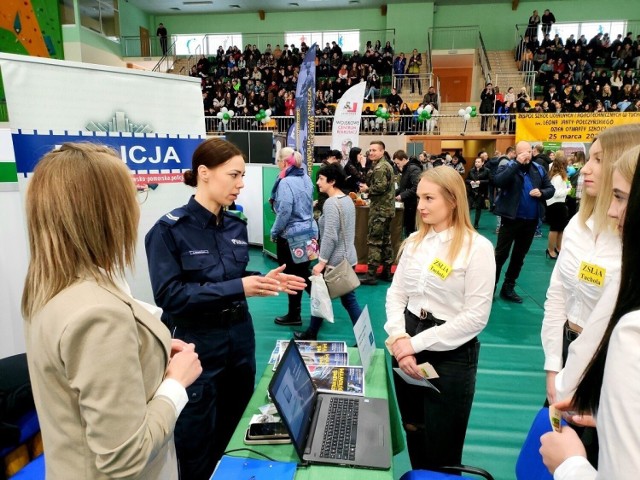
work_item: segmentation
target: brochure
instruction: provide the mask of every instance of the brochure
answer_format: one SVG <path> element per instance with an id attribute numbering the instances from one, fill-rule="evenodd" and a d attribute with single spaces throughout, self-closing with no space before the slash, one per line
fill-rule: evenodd
<path id="1" fill-rule="evenodd" d="M 352 395 L 364 396 L 365 392 L 364 375 L 364 369 L 360 366 L 332 366 L 308 365 L 307 367 L 311 375 L 313 381 L 319 392 L 338 393 Z"/>

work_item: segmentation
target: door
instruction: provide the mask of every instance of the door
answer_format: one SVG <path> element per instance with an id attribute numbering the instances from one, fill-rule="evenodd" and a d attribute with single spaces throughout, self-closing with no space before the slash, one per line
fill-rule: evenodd
<path id="1" fill-rule="evenodd" d="M 139 28 L 140 36 L 140 51 L 142 57 L 151 57 L 150 39 L 149 30 L 145 28 L 140 26 Z"/>

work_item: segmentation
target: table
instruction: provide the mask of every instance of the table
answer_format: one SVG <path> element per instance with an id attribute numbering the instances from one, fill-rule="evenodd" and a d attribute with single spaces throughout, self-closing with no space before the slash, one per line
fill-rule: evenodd
<path id="1" fill-rule="evenodd" d="M 367 243 L 368 233 L 369 206 L 356 206 L 355 244 L 357 255 L 357 263 L 360 265 L 367 265 L 368 261 L 368 247 Z M 403 208 L 396 208 L 395 216 L 393 217 L 390 228 L 391 232 L 391 239 L 393 251 L 393 264 L 403 239 Z"/>
<path id="2" fill-rule="evenodd" d="M 368 372 L 365 390 L 366 396 L 389 399 L 389 403 L 393 454 L 397 454 L 405 448 L 404 439 L 392 382 L 390 374 L 391 370 L 390 357 L 381 349 L 376 349 Z M 253 414 L 259 414 L 259 407 L 267 403 L 267 388 L 273 375 L 272 366 L 268 364 L 245 411 L 227 447 L 226 451 L 242 448 L 248 448 L 262 453 L 278 461 L 291 462 L 299 462 L 300 460 L 292 444 L 278 445 L 245 445 L 243 441 L 246 430 Z M 393 479 L 393 457 L 391 469 L 385 471 L 343 467 L 328 465 L 315 465 L 298 469 L 295 478 L 297 480 L 333 480 L 345 478 L 353 479 L 380 480 Z M 349 348 L 350 364 L 357 365 L 360 361 L 359 356 L 356 348 Z M 245 451 L 229 453 L 230 455 L 243 457 L 262 458 L 258 455 Z"/>

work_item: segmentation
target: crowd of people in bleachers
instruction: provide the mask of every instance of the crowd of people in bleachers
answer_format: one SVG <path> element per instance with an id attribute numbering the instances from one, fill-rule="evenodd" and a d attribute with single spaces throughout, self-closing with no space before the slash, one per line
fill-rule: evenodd
<path id="1" fill-rule="evenodd" d="M 606 33 L 599 33 L 589 40 L 583 35 L 576 39 L 572 33 L 565 41 L 556 34 L 552 39 L 549 33 L 544 33 L 541 43 L 536 36 L 524 36 L 516 49 L 516 58 L 522 71 L 531 71 L 536 77 L 536 84 L 542 87 L 542 101 L 533 105 L 529 105 L 529 109 L 538 112 L 610 112 L 637 111 L 640 106 L 640 84 L 637 77 L 640 69 L 640 34 L 634 39 L 632 31 L 625 35 L 619 34 L 614 40 Z"/>

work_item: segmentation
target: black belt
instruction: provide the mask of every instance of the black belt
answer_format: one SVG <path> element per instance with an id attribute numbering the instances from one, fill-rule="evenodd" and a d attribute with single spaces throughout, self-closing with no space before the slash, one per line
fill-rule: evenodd
<path id="1" fill-rule="evenodd" d="M 564 325 L 564 333 L 566 338 L 569 342 L 573 342 L 575 340 L 579 337 L 580 333 L 572 329 L 571 328 L 569 324 L 568 320 L 567 320 Z"/>
<path id="2" fill-rule="evenodd" d="M 205 313 L 197 314 L 187 317 L 171 317 L 170 321 L 172 326 L 184 328 L 205 328 L 209 329 L 216 328 L 229 328 L 234 325 L 242 323 L 248 319 L 247 308 L 245 302 L 238 302 L 237 304 L 214 313 Z"/>

